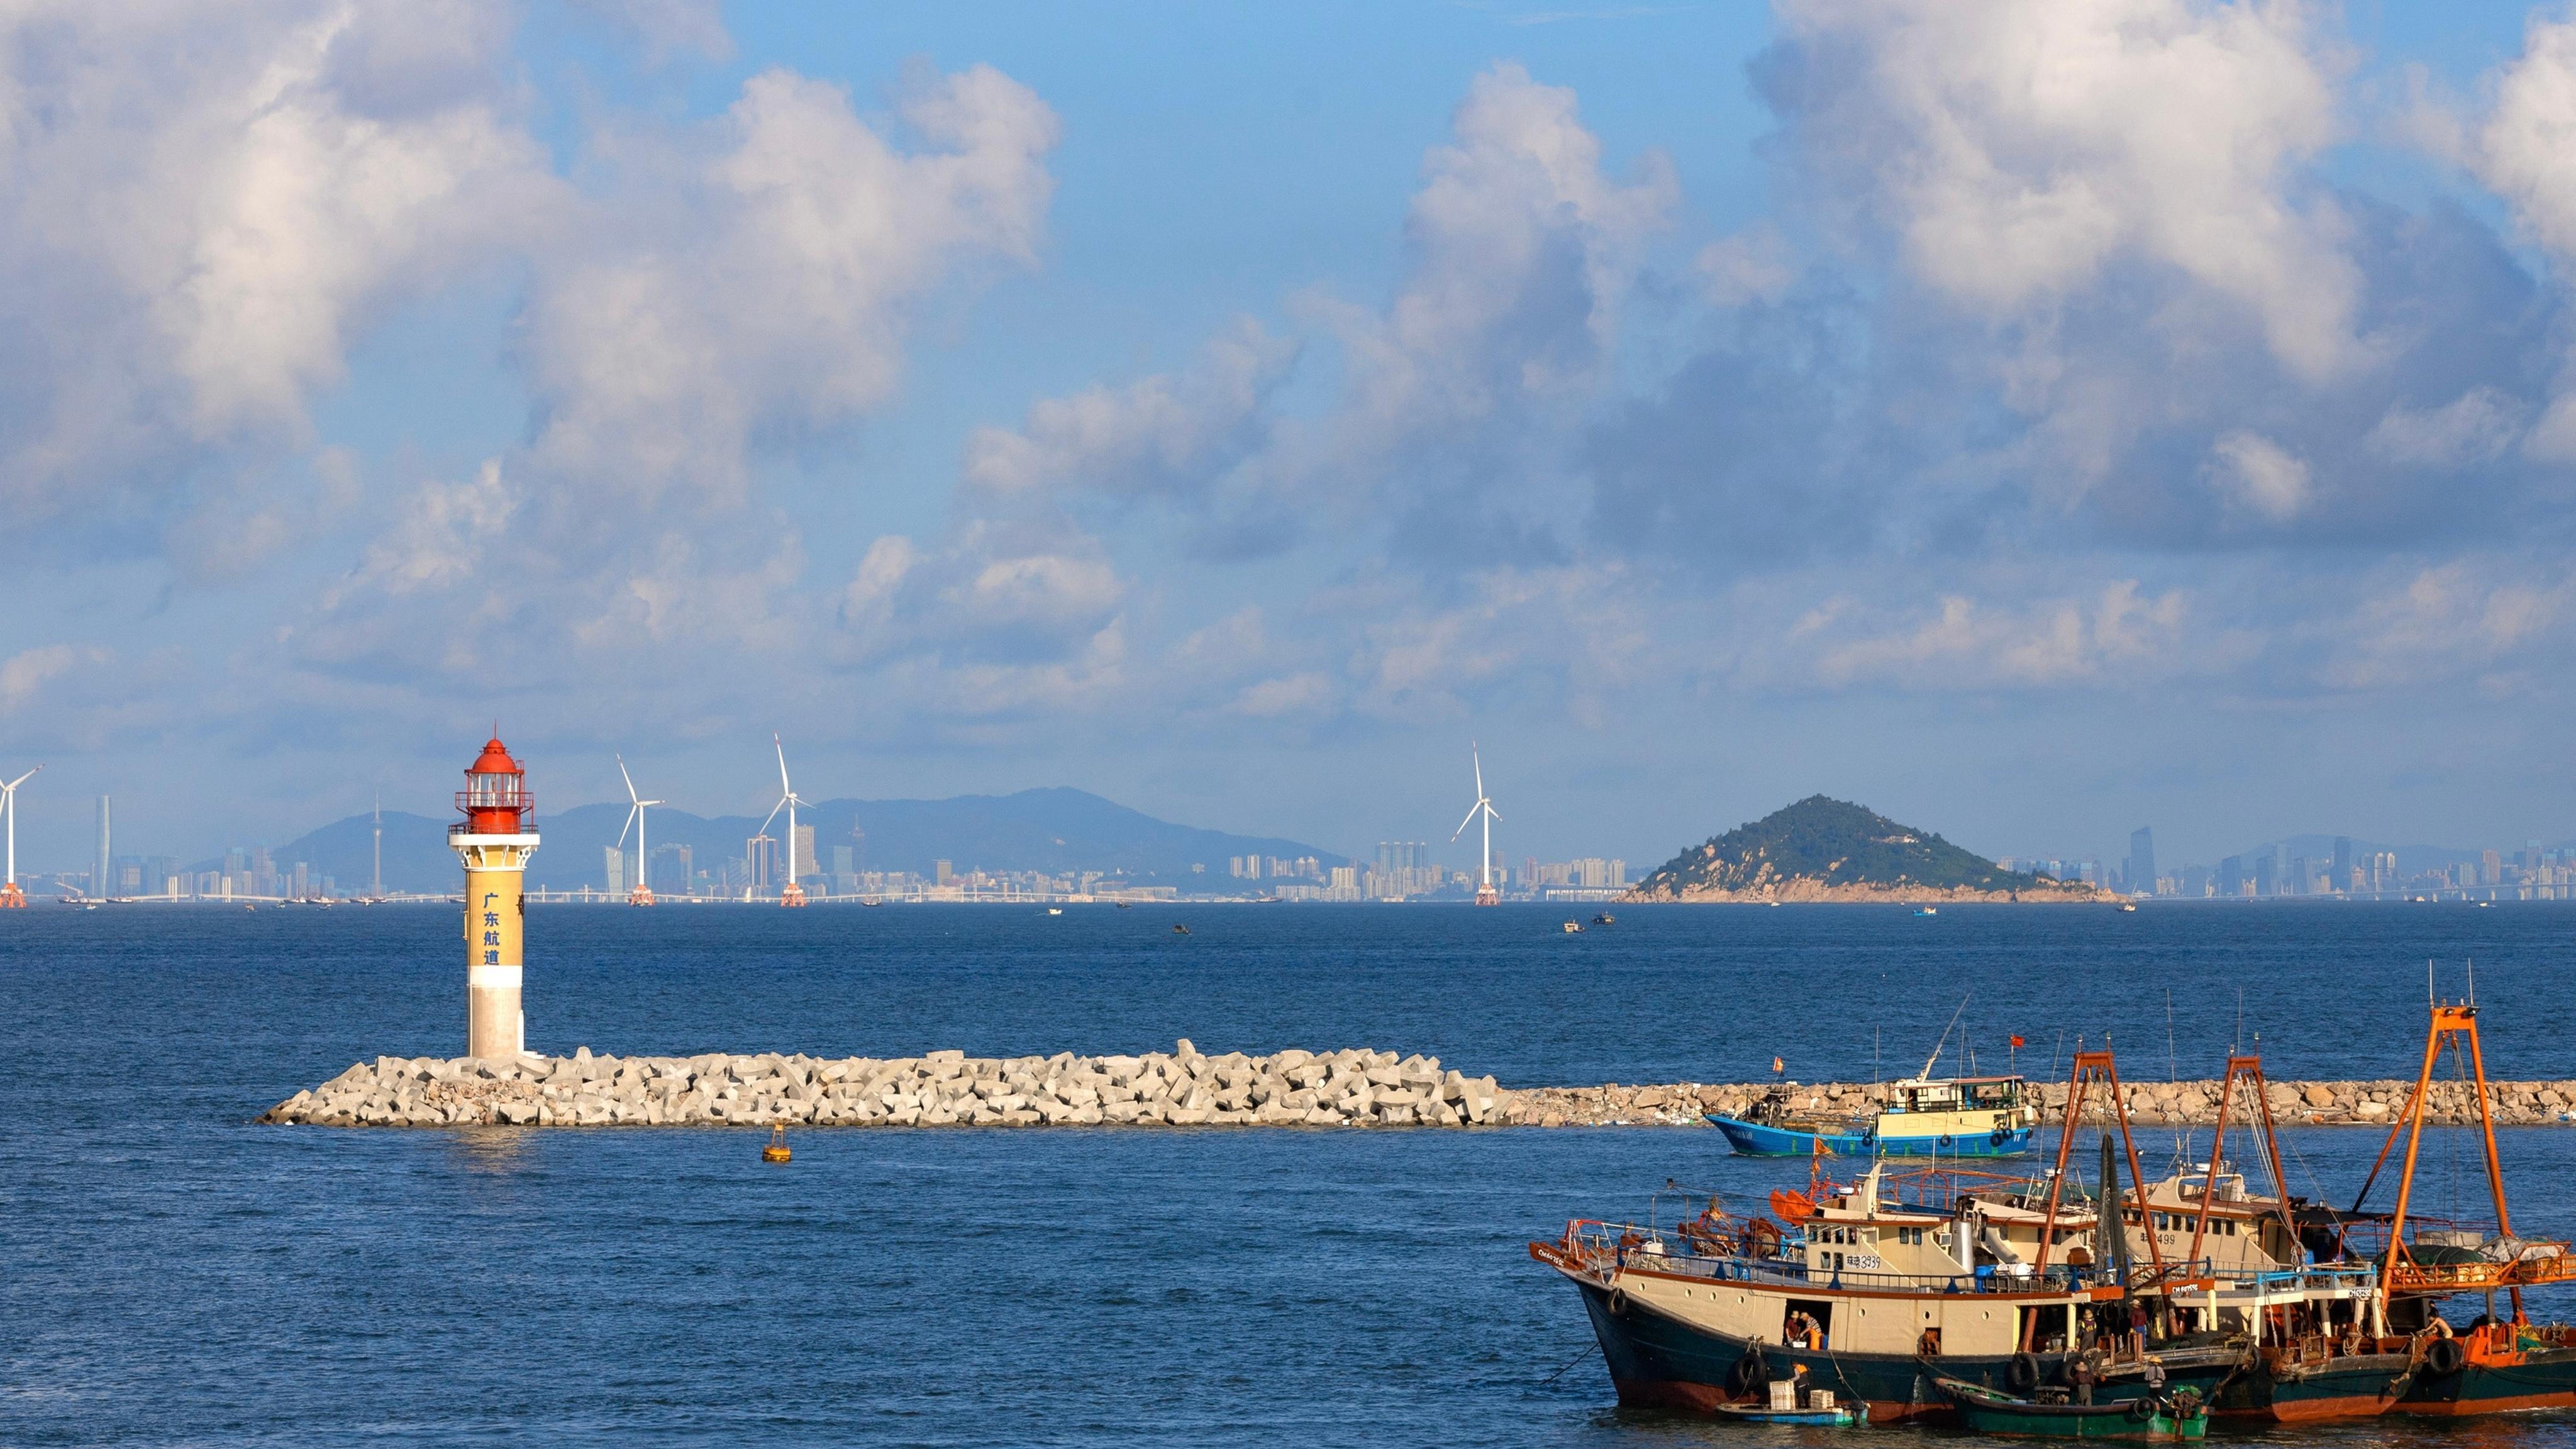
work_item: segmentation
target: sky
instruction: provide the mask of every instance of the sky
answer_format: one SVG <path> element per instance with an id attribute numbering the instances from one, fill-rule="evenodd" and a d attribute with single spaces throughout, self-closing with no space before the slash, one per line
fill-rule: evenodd
<path id="1" fill-rule="evenodd" d="M 115 796 L 119 852 L 204 856 L 384 804 L 434 814 L 496 724 L 545 809 L 617 797 L 620 753 L 646 792 L 703 815 L 768 808 L 780 735 L 804 797 L 929 797 L 1072 784 L 1169 819 L 1364 853 L 1379 839 L 1445 840 L 1470 803 L 1474 741 L 1508 858 L 1619 855 L 1641 865 L 1812 792 L 1856 800 L 1989 854 L 2120 855 L 2140 824 L 2177 863 L 2305 830 L 2468 846 L 2576 836 L 2569 743 L 2576 502 L 2576 17 L 2565 7 L 2084 0 L 1569 3 L 754 5 L 635 0 L 28 4 L 0 17 L 0 776 L 44 764 L 21 798 L 24 864 L 85 865 L 97 794 Z"/>

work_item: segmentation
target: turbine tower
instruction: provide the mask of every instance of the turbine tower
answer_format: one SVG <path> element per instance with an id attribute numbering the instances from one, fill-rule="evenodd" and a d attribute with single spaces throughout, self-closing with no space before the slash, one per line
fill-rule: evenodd
<path id="1" fill-rule="evenodd" d="M 635 906 L 651 906 L 656 902 L 648 884 L 649 856 L 646 841 L 644 813 L 647 807 L 666 803 L 661 800 L 644 800 L 639 797 L 619 755 L 617 761 L 631 801 L 630 814 L 617 843 L 621 851 L 628 827 L 632 829 L 637 840 L 637 867 L 634 884 L 628 895 L 628 904 Z"/>
<path id="2" fill-rule="evenodd" d="M 1499 905 L 1499 893 L 1493 881 L 1490 824 L 1499 817 L 1482 787 L 1480 752 L 1471 740 L 1471 760 L 1473 764 L 1477 799 L 1458 829 L 1453 835 L 1453 844 L 1468 826 L 1482 821 L 1480 861 L 1480 884 L 1474 903 L 1480 906 Z"/>
<path id="3" fill-rule="evenodd" d="M 780 894 L 780 905 L 788 907 L 801 907 L 807 903 L 800 884 L 796 851 L 797 835 L 796 808 L 804 802 L 793 792 L 783 754 L 783 744 L 774 732 L 773 741 L 777 751 L 782 783 L 782 797 L 765 819 L 761 828 L 763 834 L 782 808 L 787 812 L 788 824 L 786 835 L 786 878 Z"/>
<path id="4" fill-rule="evenodd" d="M 44 767 L 39 765 L 15 779 L 0 784 L 0 816 L 5 816 L 6 842 L 6 874 L 0 877 L 0 908 L 21 909 L 27 907 L 26 899 L 15 878 L 14 830 L 15 824 L 15 789 Z"/>

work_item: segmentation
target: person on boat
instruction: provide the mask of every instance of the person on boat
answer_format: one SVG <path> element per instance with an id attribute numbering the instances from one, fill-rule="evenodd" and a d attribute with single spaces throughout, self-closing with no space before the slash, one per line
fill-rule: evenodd
<path id="1" fill-rule="evenodd" d="M 2151 1399 L 2161 1397 L 2168 1379 L 2160 1355 L 2149 1355 L 2146 1360 L 2143 1379 L 2147 1397 Z"/>
<path id="2" fill-rule="evenodd" d="M 2073 1399 L 2076 1404 L 2090 1406 L 2093 1401 L 2094 1388 L 2099 1378 L 2093 1355 L 2088 1351 L 2076 1356 L 2069 1365 L 2068 1376 L 2073 1392 Z"/>
<path id="3" fill-rule="evenodd" d="M 1796 1310 L 1791 1313 L 1786 1323 L 1785 1336 L 1788 1342 L 1812 1351 L 1819 1347 L 1820 1332 L 1815 1320 L 1803 1310 Z"/>
<path id="4" fill-rule="evenodd" d="M 2145 1357 L 2146 1332 L 2150 1319 L 2149 1312 L 2143 1300 L 2133 1300 L 2129 1310 L 2128 1333 L 2129 1352 L 2132 1359 Z"/>
<path id="5" fill-rule="evenodd" d="M 2449 1339 L 2455 1337 L 2453 1327 L 2436 1310 L 2428 1323 L 2426 1331 L 2436 1338 Z"/>

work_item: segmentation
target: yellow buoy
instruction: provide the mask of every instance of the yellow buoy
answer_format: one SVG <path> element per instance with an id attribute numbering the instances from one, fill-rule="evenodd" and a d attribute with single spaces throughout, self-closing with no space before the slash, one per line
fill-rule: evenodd
<path id="1" fill-rule="evenodd" d="M 786 1143 L 784 1121 L 774 1124 L 772 1139 L 762 1150 L 762 1160 L 766 1163 L 780 1164 L 790 1162 L 791 1152 Z"/>

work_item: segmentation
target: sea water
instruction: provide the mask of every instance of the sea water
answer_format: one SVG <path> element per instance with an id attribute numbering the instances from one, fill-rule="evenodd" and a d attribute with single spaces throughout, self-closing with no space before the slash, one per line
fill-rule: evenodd
<path id="1" fill-rule="evenodd" d="M 1673 1215 L 1667 1180 L 1749 1207 L 1804 1166 L 1730 1158 L 1715 1132 L 1674 1130 L 808 1130 L 788 1167 L 763 1166 L 758 1132 L 672 1129 L 367 1131 L 252 1126 L 264 1107 L 363 1058 L 461 1050 L 462 972 L 449 908 L 40 907 L 0 920 L 0 1443 L 1486 1444 L 1649 1445 L 1812 1441 L 1617 1408 L 1574 1293 L 1525 1253 L 1574 1215 Z M 1564 907 L 1000 906 L 533 908 L 529 929 L 528 1037 L 539 1051 L 1048 1054 L 1362 1046 L 1428 1054 L 1511 1085 L 1762 1078 L 1775 1054 L 1802 1080 L 1909 1074 L 1957 1014 L 1942 1066 L 2046 1073 L 2109 1033 L 2130 1079 L 2215 1075 L 2230 1045 L 2259 1046 L 2277 1077 L 2411 1077 L 2421 1051 L 2426 959 L 2456 997 L 2474 957 L 2489 1071 L 2503 1078 L 2570 1077 L 2569 907 L 2290 905 L 2096 909 L 1616 908 L 1617 924 L 1563 934 Z M 2576 1235 L 2576 1127 L 2502 1133 L 2517 1228 Z M 2300 1431 L 2300 1442 L 2576 1445 L 2576 1420 L 2543 1414 L 2457 1425 L 2395 1420 Z M 2304 1128 L 2287 1139 L 2292 1191 L 2348 1201 L 2385 1134 Z M 2427 1139 L 2418 1209 L 2472 1211 L 2485 1193 L 2475 1142 L 2450 1131 Z M 2194 1145 L 2142 1128 L 2139 1151 L 2157 1169 Z"/>

